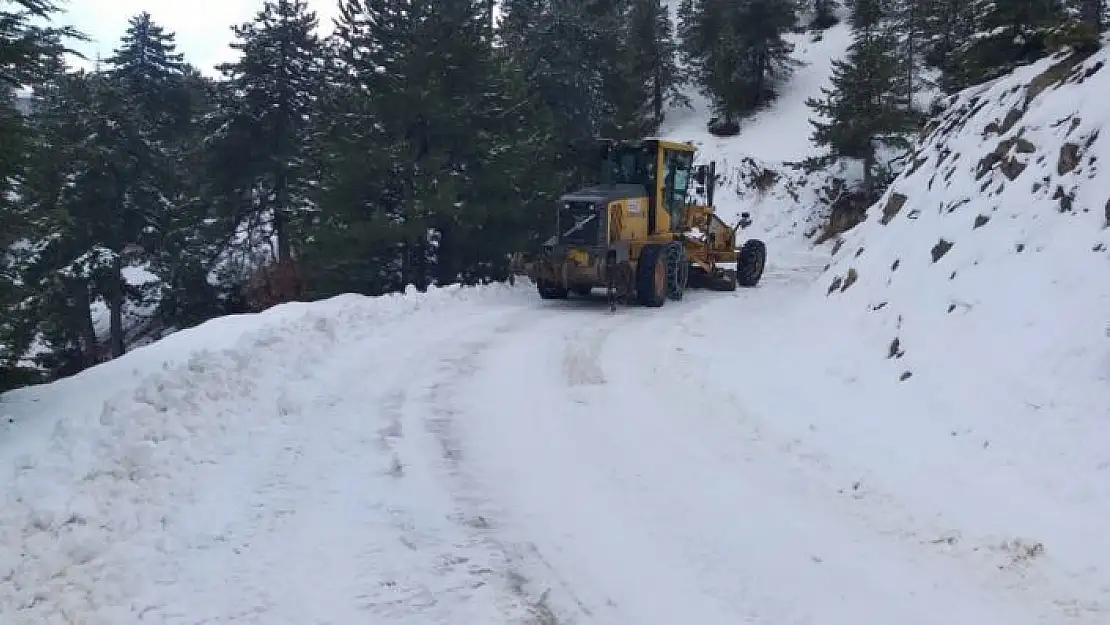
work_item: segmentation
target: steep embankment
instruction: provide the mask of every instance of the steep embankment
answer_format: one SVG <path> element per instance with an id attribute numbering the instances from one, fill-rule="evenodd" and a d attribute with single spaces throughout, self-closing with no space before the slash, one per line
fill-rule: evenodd
<path id="1" fill-rule="evenodd" d="M 1110 284 L 1105 278 L 1110 258 L 1110 177 L 1101 169 L 1110 155 L 1106 125 L 1110 118 L 1104 99 L 1110 90 L 1109 54 L 1104 51 L 1085 61 L 1059 56 L 1025 67 L 1006 78 L 954 95 L 945 113 L 931 124 L 908 169 L 869 212 L 866 221 L 836 243 L 834 257 L 817 294 L 828 314 L 852 318 L 852 334 L 887 362 L 889 375 L 913 384 L 933 384 L 978 405 L 992 421 L 1035 433 L 1041 429 L 1099 427 L 1108 414 L 1106 380 L 1110 372 L 1106 338 Z M 1069 446 L 1053 450 L 1090 469 L 1107 458 L 1102 439 L 1090 448 Z M 1038 443 L 1044 453 L 1054 446 L 1049 431 Z"/>
<path id="2" fill-rule="evenodd" d="M 911 513 L 920 540 L 947 554 L 996 572 L 998 583 L 1042 598 L 1061 618 L 1105 619 L 1110 590 L 1103 554 L 1110 553 L 1104 518 L 1110 518 L 1110 346 L 1108 335 L 1110 247 L 1110 177 L 1103 168 L 1110 155 L 1108 51 L 1079 63 L 1058 55 L 954 96 L 918 146 L 911 165 L 869 212 L 865 221 L 834 242 L 830 265 L 807 293 L 755 326 L 739 327 L 734 318 L 708 319 L 702 328 L 720 348 L 744 354 L 720 376 L 732 377 L 752 410 L 776 414 L 775 428 L 794 436 L 793 449 L 811 459 L 833 459 L 851 497 L 885 501 Z"/>

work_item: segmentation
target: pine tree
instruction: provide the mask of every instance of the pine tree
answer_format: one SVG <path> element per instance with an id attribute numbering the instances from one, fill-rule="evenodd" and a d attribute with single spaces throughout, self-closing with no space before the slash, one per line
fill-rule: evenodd
<path id="1" fill-rule="evenodd" d="M 410 283 L 422 288 L 434 282 L 453 282 L 498 246 L 496 239 L 475 239 L 498 215 L 487 191 L 502 174 L 491 165 L 507 147 L 498 141 L 506 106 L 497 93 L 498 68 L 495 62 L 485 3 L 481 0 L 452 0 L 448 2 L 414 2 L 404 7 L 382 0 L 350 1 L 343 6 L 337 24 L 336 72 L 346 80 L 330 79 L 333 85 L 344 83 L 330 101 L 344 117 L 328 112 L 327 117 L 338 120 L 336 128 L 327 130 L 330 167 L 338 172 L 328 178 L 321 205 L 333 227 L 317 236 L 346 241 L 344 249 L 359 244 L 348 235 L 360 227 L 365 242 L 358 255 L 378 255 L 383 259 L 377 276 L 361 276 L 365 290 L 394 290 Z M 339 262 L 316 249 L 314 264 Z"/>
<path id="2" fill-rule="evenodd" d="M 16 381 L 12 368 L 21 357 L 31 339 L 33 318 L 24 307 L 29 294 L 23 274 L 30 249 L 26 245 L 12 246 L 18 242 L 25 241 L 36 233 L 34 223 L 36 216 L 26 204 L 28 169 L 39 139 L 16 106 L 15 89 L 41 85 L 60 73 L 63 66 L 63 54 L 68 51 L 65 40 L 85 40 L 84 34 L 69 26 L 40 25 L 43 20 L 49 22 L 60 9 L 56 3 L 49 0 L 7 0 L 0 10 L 0 143 L 3 147 L 0 151 L 0 391 L 10 388 Z"/>
<path id="3" fill-rule="evenodd" d="M 907 142 L 902 135 L 914 128 L 913 117 L 905 106 L 905 76 L 897 56 L 897 39 L 884 22 L 885 17 L 879 0 L 857 0 L 850 20 L 857 30 L 846 58 L 834 61 L 830 88 L 822 88 L 823 99 L 810 99 L 807 103 L 820 118 L 809 120 L 814 127 L 813 141 L 817 144 L 830 147 L 832 157 L 862 158 L 864 165 L 864 191 L 874 197 L 881 185 L 876 157 L 878 143 L 891 143 L 905 148 Z"/>
<path id="4" fill-rule="evenodd" d="M 152 128 L 157 128 L 165 135 L 180 133 L 182 125 L 187 123 L 189 104 L 183 81 L 187 68 L 182 54 L 176 51 L 176 35 L 153 21 L 151 15 L 144 11 L 130 18 L 128 27 L 113 55 L 104 60 L 107 67 L 106 74 L 117 83 Z"/>
<path id="5" fill-rule="evenodd" d="M 253 21 L 233 28 L 237 41 L 231 45 L 243 54 L 238 61 L 218 66 L 226 77 L 228 88 L 237 95 L 229 107 L 227 122 L 219 137 L 218 150 L 227 156 L 226 163 L 231 175 L 229 196 L 243 199 L 248 205 L 234 205 L 234 228 L 260 218 L 268 222 L 276 245 L 276 260 L 282 264 L 292 259 L 300 221 L 312 208 L 307 160 L 311 143 L 306 134 L 316 113 L 315 103 L 321 84 L 323 46 L 316 32 L 318 21 L 315 12 L 309 11 L 305 0 L 267 0 Z"/>
<path id="6" fill-rule="evenodd" d="M 680 72 L 677 59 L 678 45 L 673 35 L 669 7 L 660 0 L 633 0 L 629 15 L 629 26 L 628 41 L 624 47 L 629 51 L 628 75 L 635 77 L 636 81 L 634 87 L 641 100 L 638 116 L 645 121 L 645 133 L 657 134 L 663 122 L 666 108 L 672 106 L 689 107 L 691 103 L 683 90 L 688 81 Z"/>
<path id="7" fill-rule="evenodd" d="M 503 7 L 503 18 L 499 34 L 514 63 L 550 110 L 561 128 L 560 133 L 571 141 L 585 143 L 599 136 L 637 136 L 649 122 L 643 115 L 641 98 L 642 80 L 630 73 L 632 59 L 638 52 L 630 48 L 631 0 L 505 0 Z"/>
<path id="8" fill-rule="evenodd" d="M 958 53 L 960 48 L 973 38 L 978 24 L 977 15 L 985 9 L 981 0 L 926 0 L 919 5 L 921 17 L 923 40 L 923 50 L 922 59 L 925 66 L 940 70 L 939 86 L 950 93 L 958 87 L 961 61 Z"/>
<path id="9" fill-rule="evenodd" d="M 1095 33 L 1101 33 L 1104 29 L 1105 23 L 1104 19 L 1105 5 L 1104 0 L 1080 0 L 1080 15 L 1082 22 L 1092 29 Z"/>
<path id="10" fill-rule="evenodd" d="M 822 30 L 827 29 L 837 24 L 839 20 L 835 14 L 836 0 L 814 0 L 813 5 L 813 15 L 810 22 L 810 28 L 814 30 Z"/>
<path id="11" fill-rule="evenodd" d="M 793 0 L 682 0 L 678 13 L 681 48 L 686 61 L 695 71 L 696 81 L 704 95 L 712 100 L 716 112 L 723 121 L 720 132 L 733 135 L 739 130 L 738 119 L 774 99 L 779 86 L 791 75 L 798 62 L 790 57 L 794 47 L 782 37 L 797 22 Z"/>
<path id="12" fill-rule="evenodd" d="M 976 5 L 975 31 L 954 53 L 955 60 L 951 88 L 960 88 L 995 78 L 1008 72 L 1018 65 L 1036 60 L 1048 52 L 1050 32 L 1065 21 L 1064 5 L 1061 0 L 974 0 Z"/>

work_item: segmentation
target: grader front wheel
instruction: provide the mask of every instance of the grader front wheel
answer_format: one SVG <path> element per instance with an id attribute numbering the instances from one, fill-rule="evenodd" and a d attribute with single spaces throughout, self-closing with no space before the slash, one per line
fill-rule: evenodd
<path id="1" fill-rule="evenodd" d="M 689 263 L 684 245 L 676 241 L 668 244 L 665 249 L 666 255 L 667 283 L 667 296 L 673 300 L 681 300 L 683 296 L 689 280 Z"/>
<path id="2" fill-rule="evenodd" d="M 752 239 L 745 242 L 738 255 L 736 273 L 736 281 L 739 286 L 748 287 L 756 286 L 763 275 L 766 259 L 766 246 L 764 242 L 757 239 Z"/>

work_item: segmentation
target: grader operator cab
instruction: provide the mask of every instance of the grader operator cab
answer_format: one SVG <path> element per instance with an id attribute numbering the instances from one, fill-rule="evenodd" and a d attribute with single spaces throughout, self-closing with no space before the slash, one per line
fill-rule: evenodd
<path id="1" fill-rule="evenodd" d="M 602 147 L 602 184 L 563 195 L 558 201 L 556 231 L 526 270 L 543 299 L 564 299 L 572 292 L 585 296 L 595 288 L 605 288 L 612 308 L 619 301 L 661 307 L 667 299 L 680 300 L 687 288 L 707 287 L 716 290 L 733 291 L 739 286 L 756 286 L 763 273 L 767 250 L 762 240 L 749 239 L 737 250 L 737 230 L 752 223 L 746 212 L 735 227 L 727 225 L 713 210 L 713 195 L 716 178 L 715 163 L 694 167 L 694 145 L 653 138 L 635 141 L 607 142 Z M 699 195 L 705 194 L 706 204 L 687 203 L 690 181 L 697 182 Z M 721 263 L 736 263 L 736 269 L 721 268 Z"/>

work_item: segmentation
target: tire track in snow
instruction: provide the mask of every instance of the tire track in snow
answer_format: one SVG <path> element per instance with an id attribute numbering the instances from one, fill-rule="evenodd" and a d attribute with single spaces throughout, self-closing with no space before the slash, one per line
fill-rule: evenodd
<path id="1" fill-rule="evenodd" d="M 480 531 L 455 521 L 462 517 L 439 472 L 435 438 L 414 419 L 413 406 L 420 406 L 421 381 L 458 336 L 479 336 L 489 331 L 490 319 L 515 312 L 513 307 L 491 310 L 465 310 L 433 328 L 419 324 L 424 339 L 415 345 L 403 328 L 416 329 L 418 324 L 359 331 L 366 321 L 353 318 L 347 326 L 357 332 L 328 353 L 329 367 L 316 371 L 310 366 L 300 368 L 304 375 L 285 380 L 286 398 L 274 436 L 254 454 L 245 454 L 240 465 L 269 467 L 267 472 L 247 477 L 249 486 L 234 484 L 222 498 L 216 490 L 193 511 L 204 516 L 206 504 L 224 498 L 222 509 L 212 511 L 224 526 L 224 536 L 201 553 L 189 549 L 198 544 L 178 544 L 166 559 L 191 563 L 147 617 L 163 623 L 256 623 L 272 625 L 373 620 L 394 623 L 502 622 L 512 611 L 498 576 L 499 559 L 480 538 Z"/>
<path id="2" fill-rule="evenodd" d="M 897 622 L 906 625 L 980 625 L 987 621 L 1027 625 L 1041 622 L 1017 596 L 974 592 L 949 564 L 902 538 L 882 535 L 881 529 L 904 530 L 895 519 L 887 528 L 884 508 L 861 518 L 811 469 L 812 461 L 750 416 L 744 428 L 721 429 L 721 415 L 736 416 L 735 398 L 698 386 L 704 368 L 716 364 L 705 355 L 683 364 L 676 360 L 685 333 L 698 330 L 697 317 L 707 304 L 755 327 L 758 320 L 742 292 L 727 300 L 720 294 L 698 294 L 681 303 L 656 310 L 631 309 L 617 320 L 597 310 L 593 319 L 566 310 L 535 322 L 521 340 L 495 344 L 474 363 L 465 388 L 458 388 L 456 434 L 468 450 L 463 462 L 489 498 L 501 502 L 499 540 L 516 539 L 531 556 L 520 564 L 535 587 L 550 590 L 555 615 L 588 623 L 801 623 Z M 786 297 L 772 281 L 759 297 Z"/>
<path id="3" fill-rule="evenodd" d="M 522 570 L 533 564 L 551 568 L 530 543 L 516 544 L 506 541 L 502 535 L 498 520 L 506 515 L 504 509 L 496 505 L 486 489 L 469 471 L 462 441 L 458 435 L 456 420 L 462 416 L 453 399 L 459 387 L 468 383 L 477 372 L 480 359 L 498 344 L 523 339 L 519 334 L 522 330 L 534 328 L 536 322 L 549 315 L 545 311 L 527 310 L 497 327 L 491 335 L 481 340 L 461 344 L 453 355 L 443 357 L 435 374 L 414 410 L 422 414 L 425 427 L 439 442 L 444 467 L 452 487 L 451 492 L 460 509 L 454 520 L 474 532 L 475 537 L 499 558 L 500 583 L 507 592 L 504 611 L 511 621 L 527 625 L 558 625 L 567 621 L 566 615 L 557 615 L 548 601 L 549 589 L 539 590 Z M 580 601 L 575 601 L 580 614 L 589 616 L 589 610 Z"/>

